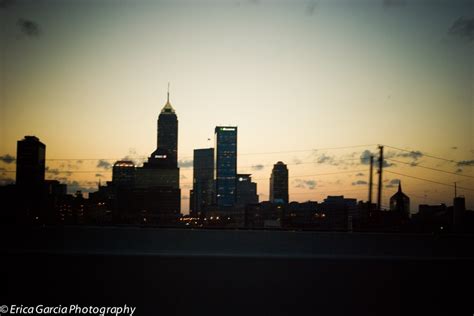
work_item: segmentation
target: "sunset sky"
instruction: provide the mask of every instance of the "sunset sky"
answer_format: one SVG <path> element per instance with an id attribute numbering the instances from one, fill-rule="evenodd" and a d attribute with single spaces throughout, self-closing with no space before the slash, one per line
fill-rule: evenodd
<path id="1" fill-rule="evenodd" d="M 268 200 L 269 181 L 272 165 L 278 161 L 287 162 L 290 174 L 290 201 L 322 200 L 328 195 L 342 195 L 366 200 L 368 175 L 367 150 L 376 154 L 378 144 L 386 144 L 387 166 L 384 175 L 384 206 L 395 190 L 399 179 L 411 201 L 412 212 L 416 212 L 420 203 L 451 205 L 456 181 L 470 209 L 474 209 L 474 77 L 474 1 L 371 0 L 361 1 L 216 1 L 62 1 L 44 0 L 28 1 L 0 0 L 1 63 L 0 90 L 0 176 L 3 184 L 15 181 L 16 141 L 27 135 L 36 135 L 47 147 L 47 177 L 68 183 L 70 192 L 95 190 L 98 181 L 111 181 L 111 164 L 118 159 L 129 158 L 140 164 L 156 147 L 156 119 L 166 101 L 167 83 L 171 83 L 170 99 L 179 119 L 179 157 L 181 168 L 182 211 L 187 214 L 192 183 L 192 149 L 214 147 L 214 127 L 220 125 L 238 125 L 238 171 L 251 174 L 256 181 L 261 201 Z"/>

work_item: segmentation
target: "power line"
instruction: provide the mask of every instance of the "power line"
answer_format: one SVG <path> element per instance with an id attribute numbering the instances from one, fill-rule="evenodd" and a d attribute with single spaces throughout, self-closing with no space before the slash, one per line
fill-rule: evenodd
<path id="1" fill-rule="evenodd" d="M 58 170 L 54 169 L 54 171 L 48 171 L 47 169 L 46 173 L 80 173 L 109 172 L 113 169 L 111 168 L 107 169 L 87 170 L 86 171 L 82 170 Z M 242 169 L 253 168 L 259 166 L 266 167 L 275 165 L 273 163 L 271 164 L 260 164 L 252 165 L 240 166 L 238 167 Z M 314 164 L 318 164 L 317 161 L 307 161 L 305 162 L 286 163 L 286 165 L 293 165 Z M 337 160 L 338 162 L 347 161 L 359 160 L 361 158 L 346 158 L 344 159 L 339 159 Z M 200 171 L 209 169 L 210 170 L 214 170 L 214 167 L 211 167 L 207 168 L 194 168 Z M 8 172 L 15 172 L 15 170 L 3 170 L 1 171 Z M 179 167 L 182 169 L 190 169 L 193 167 Z M 325 164 L 323 163 L 319 163 L 319 164 Z M 253 170 L 256 171 L 260 171 L 258 170 Z M 367 170 L 363 170 L 361 171 L 365 171 Z"/>
<path id="2" fill-rule="evenodd" d="M 338 192 L 351 192 L 362 191 L 366 191 L 366 189 L 349 189 L 345 190 L 336 190 L 322 191 L 314 190 L 316 191 L 298 192 L 294 192 L 290 193 L 290 195 L 301 194 L 323 194 Z"/>
<path id="3" fill-rule="evenodd" d="M 267 152 L 253 152 L 241 153 L 237 156 L 257 155 L 276 154 L 289 153 L 308 152 L 326 150 L 336 150 L 353 148 L 366 147 L 376 146 L 376 144 L 367 144 L 363 145 L 357 145 L 334 147 L 328 147 L 308 149 L 296 150 L 277 151 Z M 139 160 L 148 158 L 148 156 L 140 156 L 136 157 L 108 158 L 49 158 L 44 160 L 49 161 L 96 161 L 100 160 L 111 161 L 116 161 L 124 159 L 137 159 Z M 192 158 L 192 156 L 181 156 L 180 159 L 187 158 Z"/>
<path id="4" fill-rule="evenodd" d="M 427 179 L 413 176 L 408 175 L 391 171 L 386 170 L 386 172 L 393 174 L 394 174 L 411 178 L 415 179 L 429 182 L 433 183 L 450 187 L 453 187 L 453 185 Z M 470 191 L 474 191 L 474 189 L 463 187 L 459 187 L 459 186 L 456 188 Z"/>
<path id="5" fill-rule="evenodd" d="M 365 170 L 344 170 L 346 171 L 333 172 L 327 173 L 323 173 L 307 175 L 300 175 L 290 176 L 287 178 L 296 178 L 311 177 L 324 176 L 338 174 L 350 173 L 354 173 L 363 171 L 367 171 Z M 251 180 L 253 181 L 260 181 L 269 180 L 269 176 L 268 178 L 257 178 Z M 193 184 L 192 182 L 180 182 L 180 185 Z"/>
<path id="6" fill-rule="evenodd" d="M 239 155 L 251 155 L 272 154 L 288 153 L 301 152 L 307 152 L 323 150 L 334 150 L 345 149 L 363 147 L 367 147 L 376 146 L 376 144 L 368 144 L 366 145 L 357 145 L 349 146 L 333 147 L 319 148 L 300 150 L 296 150 L 280 151 L 270 152 L 250 153 L 243 153 Z"/>
<path id="7" fill-rule="evenodd" d="M 454 172 L 447 171 L 440 169 L 429 167 L 423 166 L 423 165 L 408 163 L 410 162 L 405 162 L 389 158 L 385 159 L 388 160 L 393 161 L 395 162 L 409 165 L 413 167 L 417 167 L 435 171 L 441 172 L 449 174 L 452 174 L 457 176 L 461 176 L 465 177 L 474 178 L 474 176 L 467 175 Z"/>
<path id="8" fill-rule="evenodd" d="M 447 159 L 445 158 L 432 155 L 419 151 L 423 156 L 427 157 L 444 161 L 454 163 L 459 163 L 456 161 L 451 159 Z M 388 145 L 386 145 L 384 146 L 397 150 L 412 153 L 417 153 L 417 151 L 404 149 Z"/>

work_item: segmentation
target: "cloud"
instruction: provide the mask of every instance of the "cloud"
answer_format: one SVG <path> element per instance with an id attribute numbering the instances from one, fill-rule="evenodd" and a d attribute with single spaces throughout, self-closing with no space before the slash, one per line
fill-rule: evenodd
<path id="1" fill-rule="evenodd" d="M 15 157 L 12 156 L 8 154 L 0 156 L 0 161 L 5 163 L 9 164 L 15 161 L 16 160 Z"/>
<path id="2" fill-rule="evenodd" d="M 340 165 L 340 162 L 336 160 L 334 156 L 330 156 L 323 153 L 316 157 L 316 162 L 319 164 L 327 164 L 331 165 L 336 166 Z"/>
<path id="3" fill-rule="evenodd" d="M 48 167 L 45 167 L 45 172 L 53 175 L 59 175 L 60 173 L 59 169 L 52 169 Z"/>
<path id="4" fill-rule="evenodd" d="M 361 154 L 360 157 L 360 163 L 366 165 L 370 164 L 370 157 L 375 155 L 368 150 L 364 150 Z"/>
<path id="5" fill-rule="evenodd" d="M 4 186 L 9 185 L 15 183 L 15 180 L 11 178 L 0 178 L 0 186 Z"/>
<path id="6" fill-rule="evenodd" d="M 12 5 L 15 2 L 12 0 L 0 0 L 0 8 L 5 9 Z"/>
<path id="7" fill-rule="evenodd" d="M 405 6 L 406 4 L 405 0 L 383 0 L 383 6 L 387 8 L 389 8 Z"/>
<path id="8" fill-rule="evenodd" d="M 68 192 L 75 193 L 78 191 L 80 191 L 83 193 L 88 192 L 88 193 L 97 191 L 97 189 L 96 187 L 86 186 L 84 186 L 91 183 L 89 182 L 85 182 L 81 183 L 77 181 L 69 181 L 68 180 L 67 185 Z"/>
<path id="9" fill-rule="evenodd" d="M 97 173 L 96 172 L 95 177 L 103 177 L 103 175 L 99 173 Z"/>
<path id="10" fill-rule="evenodd" d="M 178 165 L 181 168 L 189 168 L 193 167 L 193 160 L 179 160 Z"/>
<path id="11" fill-rule="evenodd" d="M 306 7 L 306 13 L 309 15 L 313 15 L 316 11 L 318 5 L 317 1 L 313 0 L 309 1 Z"/>
<path id="12" fill-rule="evenodd" d="M 410 158 L 416 160 L 422 157 L 423 157 L 423 153 L 419 151 L 412 151 L 408 152 L 404 152 L 396 154 L 396 157 Z"/>
<path id="13" fill-rule="evenodd" d="M 294 158 L 292 161 L 293 164 L 296 165 L 302 164 L 302 161 L 299 159 L 298 158 Z"/>
<path id="14" fill-rule="evenodd" d="M 68 178 L 66 177 L 59 177 L 56 176 L 52 178 L 54 179 L 52 180 L 56 180 L 62 183 L 66 183 L 68 182 Z"/>
<path id="15" fill-rule="evenodd" d="M 474 39 L 474 18 L 468 18 L 460 17 L 454 22 L 449 31 L 449 34 L 460 37 L 465 39 L 472 40 Z"/>
<path id="16" fill-rule="evenodd" d="M 399 182 L 400 184 L 400 179 L 394 179 L 390 180 L 388 184 L 384 186 L 387 188 L 393 188 L 398 187 Z"/>
<path id="17" fill-rule="evenodd" d="M 262 164 L 259 164 L 251 166 L 251 169 L 255 171 L 263 170 L 264 168 L 264 166 Z"/>
<path id="18" fill-rule="evenodd" d="M 320 155 L 317 159 L 317 163 L 323 163 L 330 162 L 334 159 L 333 158 L 323 153 L 323 154 Z"/>
<path id="19" fill-rule="evenodd" d="M 384 159 L 383 164 L 383 168 L 387 168 L 393 166 L 397 165 L 396 164 L 388 162 L 388 161 Z M 378 158 L 377 160 L 377 165 L 378 163 Z"/>
<path id="20" fill-rule="evenodd" d="M 296 188 L 306 188 L 312 190 L 316 187 L 317 183 L 315 182 L 317 181 L 311 180 L 295 179 L 293 182 Z"/>
<path id="21" fill-rule="evenodd" d="M 457 150 L 459 148 L 455 146 L 454 146 L 450 148 L 453 150 Z"/>
<path id="22" fill-rule="evenodd" d="M 378 155 L 376 158 L 375 155 L 368 150 L 365 150 L 361 153 L 360 158 L 360 163 L 364 165 L 366 165 L 370 164 L 370 156 L 373 155 L 374 157 L 374 167 L 378 167 Z M 396 164 L 388 162 L 388 161 L 384 159 L 383 163 L 383 167 L 386 168 L 393 166 L 397 165 Z M 394 153 L 388 153 L 385 157 L 389 158 L 394 156 Z M 406 153 L 414 156 L 418 155 L 416 154 Z"/>
<path id="23" fill-rule="evenodd" d="M 39 36 L 41 32 L 40 29 L 39 25 L 35 22 L 30 20 L 23 19 L 19 19 L 17 23 L 18 27 L 19 27 L 21 32 L 27 36 L 30 37 L 35 37 Z"/>
<path id="24" fill-rule="evenodd" d="M 357 176 L 365 176 L 365 174 L 360 172 L 355 175 Z"/>
<path id="25" fill-rule="evenodd" d="M 48 166 L 45 167 L 45 172 L 51 175 L 58 176 L 59 174 L 63 174 L 67 176 L 69 176 L 73 173 L 69 171 L 62 171 L 56 168 L 51 168 Z"/>
<path id="26" fill-rule="evenodd" d="M 106 170 L 111 168 L 112 166 L 113 165 L 109 162 L 105 160 L 101 159 L 102 160 L 99 160 L 97 164 L 97 168 L 101 168 Z"/>
<path id="27" fill-rule="evenodd" d="M 78 164 L 82 164 L 83 162 L 83 160 L 77 160 L 76 163 Z"/>
<path id="28" fill-rule="evenodd" d="M 474 166 L 474 160 L 465 160 L 457 162 L 457 166 L 459 167 L 468 166 Z"/>
<path id="29" fill-rule="evenodd" d="M 365 185 L 369 184 L 365 181 L 361 180 L 356 180 L 358 181 L 352 182 L 352 184 L 353 186 L 358 185 Z"/>
<path id="30" fill-rule="evenodd" d="M 186 200 L 190 199 L 189 198 L 189 196 L 182 196 L 181 199 Z"/>

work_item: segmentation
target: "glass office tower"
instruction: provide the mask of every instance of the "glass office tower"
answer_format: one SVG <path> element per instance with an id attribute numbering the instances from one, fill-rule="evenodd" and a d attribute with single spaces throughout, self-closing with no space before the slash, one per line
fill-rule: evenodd
<path id="1" fill-rule="evenodd" d="M 234 208 L 236 197 L 236 184 L 237 162 L 237 127 L 227 126 L 219 126 L 215 128 L 215 139 L 216 143 L 215 158 L 215 168 L 216 190 L 216 200 L 219 210 L 228 210 Z"/>

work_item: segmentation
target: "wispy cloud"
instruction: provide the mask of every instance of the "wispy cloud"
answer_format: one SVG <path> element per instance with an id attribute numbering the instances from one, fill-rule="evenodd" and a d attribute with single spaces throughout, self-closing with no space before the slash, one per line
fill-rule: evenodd
<path id="1" fill-rule="evenodd" d="M 326 164 L 334 166 L 339 166 L 341 162 L 334 157 L 336 156 L 330 156 L 324 153 L 323 153 L 316 156 L 316 163 L 321 164 Z"/>
<path id="2" fill-rule="evenodd" d="M 0 0 L 0 7 L 1 9 L 5 9 L 11 6 L 14 2 L 13 0 Z"/>
<path id="3" fill-rule="evenodd" d="M 358 185 L 365 185 L 369 184 L 367 182 L 362 180 L 357 180 L 359 181 L 352 182 L 352 184 L 353 186 Z"/>
<path id="4" fill-rule="evenodd" d="M 97 164 L 97 168 L 101 168 L 107 170 L 111 168 L 112 166 L 112 164 L 106 160 L 100 159 L 102 160 L 99 160 Z"/>
<path id="5" fill-rule="evenodd" d="M 294 179 L 296 180 L 293 180 L 294 187 L 299 188 L 305 188 L 311 190 L 315 189 L 317 182 L 314 180 Z"/>
<path id="6" fill-rule="evenodd" d="M 393 188 L 398 187 L 399 182 L 400 184 L 400 179 L 394 179 L 390 180 L 388 184 L 384 186 L 387 188 Z"/>
<path id="7" fill-rule="evenodd" d="M 395 157 L 410 158 L 414 160 L 416 160 L 422 157 L 423 157 L 423 153 L 419 151 L 411 151 L 409 152 L 402 152 L 395 154 Z"/>
<path id="8" fill-rule="evenodd" d="M 16 160 L 15 157 L 12 156 L 8 154 L 7 154 L 0 156 L 0 161 L 1 161 L 8 164 L 12 163 Z"/>
<path id="9" fill-rule="evenodd" d="M 255 171 L 259 171 L 264 169 L 264 165 L 260 164 L 255 165 L 251 166 L 251 169 Z"/>
<path id="10" fill-rule="evenodd" d="M 11 184 L 12 184 L 16 181 L 13 179 L 8 177 L 6 178 L 0 178 L 0 185 L 3 186 Z"/>
<path id="11" fill-rule="evenodd" d="M 21 32 L 25 35 L 29 37 L 38 37 L 41 33 L 40 27 L 39 26 L 36 22 L 29 20 L 23 19 L 19 19 L 17 23 L 18 26 Z"/>
<path id="12" fill-rule="evenodd" d="M 297 158 L 293 158 L 292 163 L 292 164 L 297 165 L 302 164 L 302 160 L 301 160 Z"/>
<path id="13" fill-rule="evenodd" d="M 467 167 L 474 166 L 474 160 L 463 160 L 458 162 L 457 161 L 457 166 L 460 167 L 469 166 Z"/>
<path id="14" fill-rule="evenodd" d="M 388 8 L 401 7 L 406 5 L 406 1 L 404 0 L 383 0 L 383 2 L 382 2 L 384 7 Z"/>
<path id="15" fill-rule="evenodd" d="M 317 5 L 318 7 L 318 2 L 314 0 L 309 0 L 306 6 L 306 12 L 308 15 L 312 15 L 316 13 Z"/>
<path id="16" fill-rule="evenodd" d="M 57 176 L 61 174 L 66 175 L 64 176 L 69 176 L 73 173 L 69 171 L 63 171 L 56 168 L 51 168 L 48 166 L 45 167 L 45 172 L 50 175 Z"/>
<path id="17" fill-rule="evenodd" d="M 193 167 L 193 160 L 179 160 L 178 164 L 180 168 L 189 168 Z"/>
<path id="18" fill-rule="evenodd" d="M 90 192 L 88 193 L 97 191 L 97 189 L 94 184 L 96 183 L 87 181 L 83 182 L 80 182 L 75 180 L 73 181 L 68 181 L 67 184 L 68 192 L 74 193 L 78 191 L 79 191 L 83 192 L 81 193 Z"/>
<path id="19" fill-rule="evenodd" d="M 460 17 L 454 22 L 449 31 L 449 35 L 450 34 L 457 37 L 469 40 L 474 40 L 474 18 L 470 18 Z"/>
<path id="20" fill-rule="evenodd" d="M 375 154 L 368 150 L 365 150 L 361 153 L 360 158 L 360 163 L 366 165 L 370 164 L 370 157 L 375 155 Z"/>

